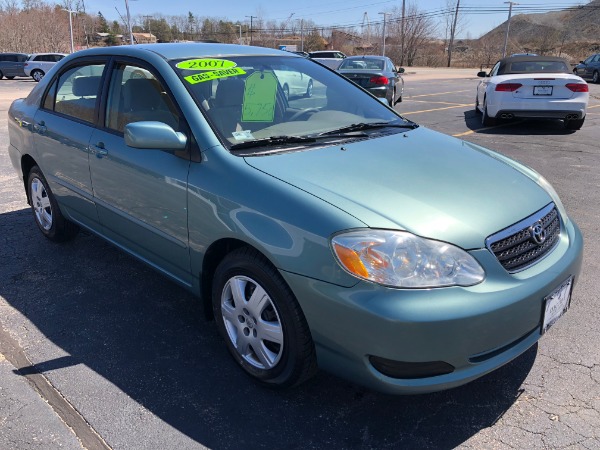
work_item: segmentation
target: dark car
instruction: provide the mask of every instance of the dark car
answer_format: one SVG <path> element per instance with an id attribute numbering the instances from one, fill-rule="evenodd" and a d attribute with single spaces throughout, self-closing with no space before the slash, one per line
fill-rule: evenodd
<path id="1" fill-rule="evenodd" d="M 337 71 L 355 83 L 369 91 L 378 98 L 385 98 L 390 106 L 402 101 L 404 82 L 400 74 L 404 72 L 403 68 L 397 70 L 390 58 L 382 56 L 353 56 L 345 58 L 338 68 Z"/>
<path id="2" fill-rule="evenodd" d="M 592 83 L 600 83 L 600 53 L 593 55 L 589 57 L 584 61 L 582 61 L 574 68 L 573 72 L 577 75 L 583 78 L 591 79 Z"/>
<path id="3" fill-rule="evenodd" d="M 30 55 L 25 53 L 0 53 L 0 80 L 4 77 L 8 79 L 12 79 L 17 76 L 25 77 L 24 65 Z"/>

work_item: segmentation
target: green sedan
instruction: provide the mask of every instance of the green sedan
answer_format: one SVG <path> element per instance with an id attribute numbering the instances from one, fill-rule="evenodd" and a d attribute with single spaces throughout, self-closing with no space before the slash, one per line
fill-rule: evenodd
<path id="1" fill-rule="evenodd" d="M 22 182 L 37 225 L 44 236 L 57 243 L 75 238 L 81 228 L 100 236 L 197 295 L 204 310 L 214 321 L 236 363 L 252 378 L 270 387 L 290 387 L 309 379 L 319 368 L 376 390 L 397 394 L 428 392 L 462 385 L 499 367 L 526 351 L 567 311 L 582 262 L 583 238 L 552 187 L 537 172 L 490 150 L 419 127 L 343 77 L 302 56 L 271 49 L 219 44 L 159 44 L 90 49 L 67 56 L 25 98 L 14 102 L 9 111 L 10 158 Z M 280 73 L 311 81 L 310 95 L 287 95 Z"/>

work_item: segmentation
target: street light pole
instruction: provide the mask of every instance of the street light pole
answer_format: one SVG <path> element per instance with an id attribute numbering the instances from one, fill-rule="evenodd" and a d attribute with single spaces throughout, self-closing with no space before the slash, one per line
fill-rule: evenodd
<path id="1" fill-rule="evenodd" d="M 70 39 L 70 43 L 71 53 L 74 53 L 74 44 L 73 31 L 72 14 L 77 12 L 72 10 L 66 9 L 62 9 L 65 11 L 69 13 L 69 19 Z"/>
<path id="2" fill-rule="evenodd" d="M 512 13 L 512 9 L 513 5 L 517 5 L 519 4 L 511 1 L 507 1 L 509 2 L 504 2 L 505 4 L 509 4 L 509 10 L 507 24 L 505 37 L 503 53 L 503 58 L 506 56 L 508 40 L 510 24 L 511 17 Z"/>
<path id="3" fill-rule="evenodd" d="M 383 25 L 383 33 L 382 40 L 383 38 L 382 52 L 382 56 L 385 56 L 385 44 L 386 22 L 386 18 L 388 14 L 389 13 L 384 12 L 380 12 L 377 14 L 381 14 L 384 16 Z"/>
<path id="4" fill-rule="evenodd" d="M 242 45 L 242 26 L 241 24 L 237 24 L 237 25 L 239 28 L 239 44 Z"/>

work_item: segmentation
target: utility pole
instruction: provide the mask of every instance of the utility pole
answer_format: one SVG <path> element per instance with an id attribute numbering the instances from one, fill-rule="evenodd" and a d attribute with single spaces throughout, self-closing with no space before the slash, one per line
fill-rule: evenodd
<path id="1" fill-rule="evenodd" d="M 242 45 L 242 26 L 241 24 L 237 24 L 237 25 L 239 29 L 239 44 Z"/>
<path id="2" fill-rule="evenodd" d="M 142 17 L 147 20 L 148 26 L 148 32 L 150 36 L 149 37 L 150 42 L 152 43 L 151 23 L 150 20 L 153 16 L 149 15 L 148 15 L 143 15 Z"/>
<path id="3" fill-rule="evenodd" d="M 389 13 L 384 12 L 380 12 L 377 14 L 381 14 L 384 16 L 383 25 L 383 30 L 382 41 L 383 39 L 382 48 L 382 56 L 385 56 L 385 44 L 386 38 L 385 40 L 386 34 L 385 36 L 386 30 L 386 18 L 388 14 Z"/>
<path id="4" fill-rule="evenodd" d="M 404 57 L 405 35 L 405 0 L 403 0 L 402 3 L 402 7 L 401 28 L 401 55 L 400 66 L 404 65 Z"/>
<path id="5" fill-rule="evenodd" d="M 250 18 L 250 45 L 254 44 L 253 43 L 253 18 L 257 17 L 258 16 L 254 16 L 250 15 L 251 16 L 244 16 Z"/>
<path id="6" fill-rule="evenodd" d="M 519 4 L 511 1 L 507 1 L 509 2 L 504 2 L 505 4 L 509 4 L 509 10 L 507 24 L 505 38 L 503 54 L 503 58 L 506 56 L 508 40 L 510 24 L 511 17 L 512 13 L 512 9 L 513 5 L 517 5 Z"/>
<path id="7" fill-rule="evenodd" d="M 451 29 L 451 35 L 449 44 L 448 49 L 448 58 L 447 67 L 451 67 L 451 62 L 453 45 L 455 34 L 457 23 L 458 14 L 460 2 L 460 0 L 457 0 L 457 1 L 454 18 L 453 23 Z"/>

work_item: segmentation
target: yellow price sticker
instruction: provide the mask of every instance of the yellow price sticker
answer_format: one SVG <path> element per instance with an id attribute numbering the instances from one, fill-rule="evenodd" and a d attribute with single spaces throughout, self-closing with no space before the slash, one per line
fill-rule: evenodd
<path id="1" fill-rule="evenodd" d="M 196 70 L 208 70 L 227 69 L 232 68 L 238 66 L 234 61 L 218 59 L 193 59 L 191 60 L 182 61 L 176 64 L 176 67 L 181 69 Z"/>
<path id="2" fill-rule="evenodd" d="M 276 102 L 276 97 L 278 81 L 274 73 L 266 71 L 264 72 L 255 72 L 246 79 L 242 112 L 242 122 L 273 122 Z"/>
<path id="3" fill-rule="evenodd" d="M 240 68 L 234 67 L 234 68 L 204 72 L 184 77 L 187 82 L 191 84 L 196 84 L 201 82 L 205 82 L 210 80 L 229 77 L 234 76 L 244 75 L 246 72 Z"/>

